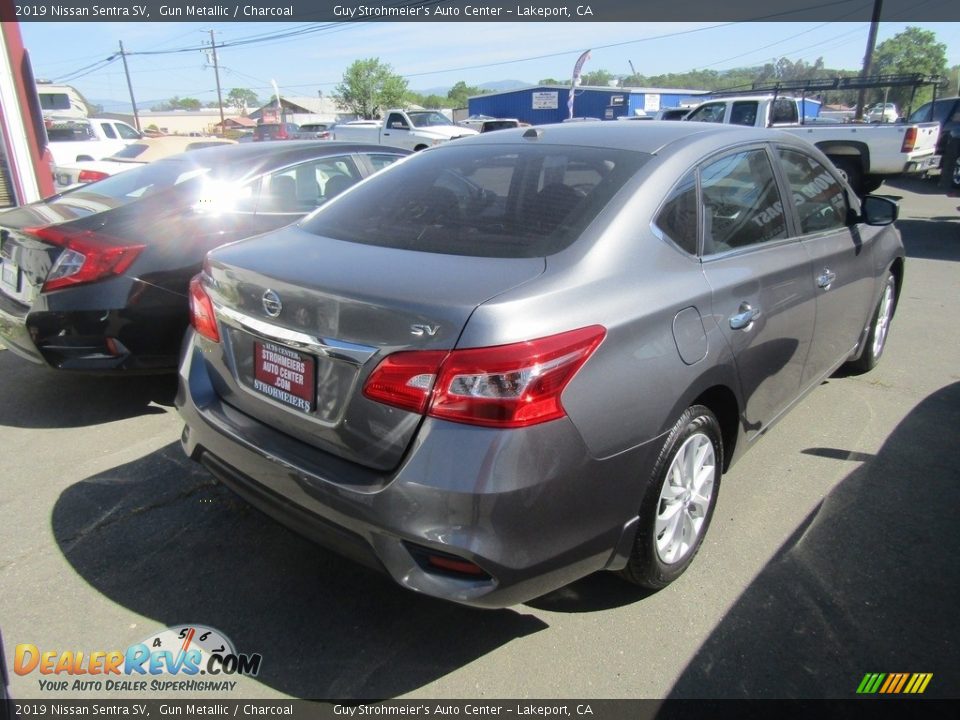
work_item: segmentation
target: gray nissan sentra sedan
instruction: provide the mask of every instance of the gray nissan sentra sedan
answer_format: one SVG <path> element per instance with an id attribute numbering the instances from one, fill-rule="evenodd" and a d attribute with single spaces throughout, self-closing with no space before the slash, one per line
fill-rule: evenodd
<path id="1" fill-rule="evenodd" d="M 654 122 L 575 124 L 503 131 L 468 138 L 414 155 L 355 186 L 299 224 L 213 251 L 191 287 L 192 325 L 184 346 L 177 404 L 186 424 L 182 440 L 186 452 L 253 505 L 328 547 L 383 570 L 406 588 L 467 605 L 499 607 L 525 601 L 600 569 L 616 570 L 633 583 L 660 589 L 690 565 L 709 526 L 724 470 L 807 392 L 845 363 L 859 371 L 872 369 L 882 354 L 905 268 L 895 202 L 879 197 L 856 198 L 823 155 L 799 139 L 770 130 Z"/>

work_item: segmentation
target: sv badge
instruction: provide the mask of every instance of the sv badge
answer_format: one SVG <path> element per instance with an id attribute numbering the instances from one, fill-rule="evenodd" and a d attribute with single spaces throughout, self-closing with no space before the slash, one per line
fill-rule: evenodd
<path id="1" fill-rule="evenodd" d="M 428 336 L 432 337 L 436 335 L 440 328 L 440 325 L 418 324 L 414 324 L 410 326 L 412 335 L 419 337 Z"/>

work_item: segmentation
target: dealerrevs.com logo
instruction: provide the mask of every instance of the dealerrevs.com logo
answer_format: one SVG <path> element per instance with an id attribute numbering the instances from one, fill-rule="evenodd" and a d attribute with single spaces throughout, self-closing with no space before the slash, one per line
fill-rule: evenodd
<path id="1" fill-rule="evenodd" d="M 39 690 L 46 692 L 81 691 L 212 691 L 221 692 L 234 690 L 238 682 L 230 677 L 259 675 L 262 659 L 260 654 L 240 654 L 224 634 L 207 626 L 193 624 L 169 627 L 123 650 L 91 651 L 42 649 L 28 642 L 16 645 L 13 670 L 19 676 L 38 675 Z"/>

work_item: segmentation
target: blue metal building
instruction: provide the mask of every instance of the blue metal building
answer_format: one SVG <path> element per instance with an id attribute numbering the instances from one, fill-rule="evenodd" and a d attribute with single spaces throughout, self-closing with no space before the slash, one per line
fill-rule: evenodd
<path id="1" fill-rule="evenodd" d="M 651 115 L 661 108 L 677 107 L 683 104 L 698 104 L 705 91 L 681 89 L 586 87 L 577 87 L 574 92 L 573 116 L 603 119 L 615 119 L 619 117 L 647 114 Z M 475 96 L 468 99 L 469 114 L 505 118 L 512 118 L 535 125 L 560 122 L 569 117 L 568 103 L 570 86 L 541 85 L 517 90 Z"/>

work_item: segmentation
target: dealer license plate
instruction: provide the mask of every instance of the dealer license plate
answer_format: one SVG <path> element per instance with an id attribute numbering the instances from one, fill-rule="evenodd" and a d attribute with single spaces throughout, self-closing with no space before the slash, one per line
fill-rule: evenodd
<path id="1" fill-rule="evenodd" d="M 274 343 L 254 341 L 254 377 L 253 386 L 255 390 L 285 405 L 304 412 L 312 412 L 315 408 L 316 382 L 315 359 L 311 356 Z"/>

